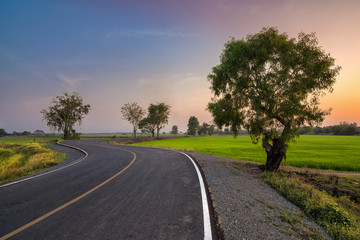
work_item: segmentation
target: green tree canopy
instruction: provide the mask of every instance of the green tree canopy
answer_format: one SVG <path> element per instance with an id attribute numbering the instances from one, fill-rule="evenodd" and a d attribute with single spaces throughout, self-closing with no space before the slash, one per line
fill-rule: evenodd
<path id="1" fill-rule="evenodd" d="M 286 33 L 280 34 L 277 28 L 263 28 L 261 32 L 248 36 L 244 39 L 237 40 L 233 38 L 225 44 L 225 48 L 221 56 L 221 61 L 219 65 L 214 67 L 208 77 L 211 84 L 211 89 L 215 96 L 208 105 L 208 109 L 212 114 L 215 122 L 219 127 L 228 125 L 235 134 L 243 127 L 248 131 L 255 144 L 262 138 L 262 142 L 267 154 L 267 161 L 264 170 L 277 170 L 286 153 L 287 143 L 297 136 L 299 127 L 307 125 L 311 126 L 321 123 L 330 110 L 320 110 L 319 105 L 319 97 L 328 92 L 332 92 L 336 78 L 341 68 L 335 65 L 335 60 L 318 45 L 317 39 L 314 33 L 309 34 L 299 33 L 297 39 L 288 37 Z"/>
<path id="2" fill-rule="evenodd" d="M 210 136 L 214 134 L 215 132 L 215 125 L 212 124 L 209 126 L 208 133 Z"/>
<path id="3" fill-rule="evenodd" d="M 170 113 L 170 106 L 164 103 L 158 103 L 156 104 L 150 104 L 150 106 L 148 108 L 148 118 L 150 118 L 152 123 L 155 124 L 156 131 L 157 135 L 157 139 L 159 137 L 159 133 L 161 129 L 165 127 L 165 126 L 168 122 L 168 120 Z"/>
<path id="4" fill-rule="evenodd" d="M 198 131 L 198 135 L 207 135 L 209 130 L 210 125 L 208 123 L 204 122 L 204 124 L 203 122 L 201 126 L 200 124 Z"/>
<path id="5" fill-rule="evenodd" d="M 154 120 L 150 117 L 149 116 L 144 118 L 139 122 L 139 128 L 144 132 L 148 132 L 152 134 L 152 137 L 154 137 L 155 132 L 156 128 L 156 124 Z"/>
<path id="6" fill-rule="evenodd" d="M 133 103 L 128 103 L 124 104 L 121 108 L 121 113 L 122 111 L 123 118 L 131 123 L 133 127 L 133 136 L 134 140 L 136 138 L 136 134 L 138 127 L 139 123 L 145 114 L 145 110 L 135 102 L 131 102 Z"/>
<path id="7" fill-rule="evenodd" d="M 199 123 L 198 119 L 194 116 L 191 116 L 188 121 L 188 135 L 196 135 L 197 131 L 199 128 Z"/>
<path id="8" fill-rule="evenodd" d="M 173 125 L 172 128 L 171 134 L 172 132 L 172 134 L 177 135 L 178 133 L 178 126 L 177 125 Z"/>
<path id="9" fill-rule="evenodd" d="M 61 96 L 56 96 L 52 101 L 52 106 L 48 107 L 48 109 L 44 109 L 40 112 L 43 114 L 43 121 L 46 121 L 48 126 L 53 130 L 60 132 L 61 130 L 64 134 L 64 139 L 75 139 L 80 138 L 73 127 L 77 123 L 81 125 L 82 120 L 85 116 L 90 110 L 90 104 L 84 104 L 81 96 L 76 92 L 72 93 L 65 93 Z"/>

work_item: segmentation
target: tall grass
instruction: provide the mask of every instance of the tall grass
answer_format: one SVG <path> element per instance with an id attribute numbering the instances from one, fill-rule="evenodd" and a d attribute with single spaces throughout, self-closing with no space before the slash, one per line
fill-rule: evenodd
<path id="1" fill-rule="evenodd" d="M 315 136 L 305 135 L 297 138 L 295 143 L 290 143 L 287 153 L 287 158 L 283 161 L 282 165 L 289 166 L 314 168 L 323 169 L 329 169 L 341 171 L 360 171 L 360 136 Z M 197 152 L 236 159 L 261 163 L 265 163 L 266 159 L 266 154 L 260 143 L 256 145 L 252 144 L 249 136 L 238 136 L 236 139 L 231 136 L 213 136 L 211 137 L 191 137 L 165 140 L 137 143 L 134 145 L 143 146 L 152 146 L 170 148 L 181 150 L 195 151 Z"/>
<path id="2" fill-rule="evenodd" d="M 360 220 L 358 206 L 347 198 L 345 197 L 338 198 L 331 196 L 324 191 L 321 191 L 309 184 L 304 183 L 298 179 L 289 177 L 281 173 L 274 173 L 266 172 L 262 175 L 265 181 L 288 199 L 303 210 L 305 214 L 313 218 L 318 224 L 326 229 L 331 235 L 335 239 L 353 240 L 360 239 Z M 346 198 L 347 200 L 347 207 L 344 203 Z"/>
<path id="3" fill-rule="evenodd" d="M 32 173 L 55 165 L 65 160 L 66 155 L 62 153 L 56 152 L 49 148 L 46 142 L 50 140 L 44 140 L 39 142 L 24 138 L 12 139 L 7 139 L 1 139 L 0 144 L 0 183 L 12 180 L 19 177 L 27 175 Z"/>

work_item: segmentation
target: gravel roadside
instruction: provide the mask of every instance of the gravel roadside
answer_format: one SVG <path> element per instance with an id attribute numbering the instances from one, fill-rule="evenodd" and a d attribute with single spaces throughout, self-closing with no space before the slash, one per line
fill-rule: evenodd
<path id="1" fill-rule="evenodd" d="M 324 230 L 303 214 L 300 209 L 288 201 L 283 197 L 253 174 L 250 174 L 246 168 L 242 169 L 232 167 L 230 163 L 236 160 L 191 152 L 186 153 L 194 158 L 202 168 L 207 182 L 215 213 L 218 218 L 218 230 L 223 233 L 219 235 L 219 239 L 249 240 L 252 239 L 331 239 Z"/>

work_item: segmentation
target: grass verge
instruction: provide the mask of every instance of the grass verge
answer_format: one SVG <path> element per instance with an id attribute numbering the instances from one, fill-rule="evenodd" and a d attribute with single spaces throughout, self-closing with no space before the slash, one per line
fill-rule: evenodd
<path id="1" fill-rule="evenodd" d="M 351 240 L 360 239 L 360 206 L 355 200 L 348 196 L 341 194 L 336 195 L 329 191 L 322 190 L 324 185 L 319 181 L 315 180 L 311 183 L 306 183 L 299 177 L 292 174 L 280 172 L 277 173 L 265 172 L 262 176 L 265 182 L 267 183 L 279 192 L 286 198 L 302 209 L 305 214 L 313 218 L 318 224 L 326 229 L 334 239 L 342 239 Z M 331 178 L 331 176 L 322 176 L 321 179 Z"/>
<path id="2" fill-rule="evenodd" d="M 29 139 L 21 138 L 17 139 L 11 138 L 13 139 L 1 139 L 0 144 L 0 183 L 1 183 L 13 180 L 17 178 L 31 174 L 37 171 L 45 169 L 55 165 L 65 160 L 67 156 L 63 153 L 57 152 L 52 150 L 48 145 L 49 139 L 45 140 L 46 139 L 35 141 L 33 139 Z"/>

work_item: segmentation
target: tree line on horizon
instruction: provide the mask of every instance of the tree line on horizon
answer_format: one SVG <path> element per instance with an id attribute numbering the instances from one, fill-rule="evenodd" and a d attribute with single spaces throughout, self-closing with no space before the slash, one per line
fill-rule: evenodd
<path id="1" fill-rule="evenodd" d="M 360 127 L 356 122 L 350 123 L 343 121 L 337 125 L 309 127 L 302 127 L 298 129 L 299 135 L 332 135 L 353 136 L 360 135 Z M 214 124 L 209 124 L 205 122 L 200 125 L 195 116 L 192 116 L 189 119 L 187 132 L 184 134 L 191 136 L 200 135 L 198 136 L 207 135 L 211 136 L 214 135 L 231 135 L 233 134 L 230 128 L 226 128 L 221 129 L 217 128 Z M 6 132 L 2 127 L 0 130 L 0 137 L 9 136 L 55 136 L 59 134 L 53 133 L 47 133 L 42 130 L 36 130 L 33 132 L 27 131 L 17 132 L 19 131 L 14 131 L 11 133 Z M 177 135 L 183 132 L 179 132 L 177 125 L 173 125 L 170 134 Z M 240 135 L 248 135 L 249 133 L 245 130 L 239 130 L 238 133 Z M 141 131 L 144 133 L 150 133 L 145 128 Z M 194 117 L 196 118 L 194 122 Z M 192 123 L 195 122 L 195 124 Z"/>
<path id="2" fill-rule="evenodd" d="M 349 123 L 345 121 L 341 122 L 337 125 L 333 125 L 321 127 L 320 126 L 312 127 L 303 127 L 299 128 L 298 133 L 301 135 L 309 134 L 312 135 L 360 135 L 360 128 L 357 124 L 356 122 L 352 123 Z"/>

